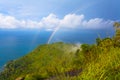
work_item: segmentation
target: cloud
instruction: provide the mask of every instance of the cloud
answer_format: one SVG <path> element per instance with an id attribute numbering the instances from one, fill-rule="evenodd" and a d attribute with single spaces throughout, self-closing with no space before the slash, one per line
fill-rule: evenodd
<path id="1" fill-rule="evenodd" d="M 81 25 L 83 18 L 84 20 L 84 15 L 79 15 L 73 14 L 69 14 L 65 16 L 61 21 L 61 22 L 60 26 L 64 27 L 73 28 L 78 26 Z"/>
<path id="2" fill-rule="evenodd" d="M 0 15 L 0 28 L 5 28 L 10 29 L 8 28 L 12 29 L 15 28 L 19 25 L 19 21 L 13 17 L 11 16 L 5 16 L 1 14 Z"/>
<path id="3" fill-rule="evenodd" d="M 46 28 L 47 29 L 53 29 L 57 27 L 60 23 L 60 18 L 59 20 L 55 14 L 50 14 L 49 16 L 45 17 L 44 16 L 40 23 L 44 25 L 42 27 Z"/>
<path id="4" fill-rule="evenodd" d="M 112 26 L 114 21 L 110 20 L 104 20 L 100 18 L 93 18 L 95 19 L 91 19 L 88 21 L 83 21 L 82 26 L 83 24 L 84 28 L 86 28 L 91 29 L 89 28 L 95 29 L 108 28 Z"/>
<path id="5" fill-rule="evenodd" d="M 38 29 L 53 30 L 57 28 L 55 27 L 59 27 L 58 26 L 62 28 L 62 29 L 66 28 L 64 29 L 71 29 L 75 28 L 76 30 L 76 28 L 81 29 L 102 29 L 111 27 L 114 21 L 110 20 L 105 20 L 101 18 L 94 18 L 89 20 L 85 20 L 85 16 L 83 14 L 81 15 L 73 14 L 69 14 L 65 15 L 62 19 L 58 18 L 55 14 L 50 14 L 46 17 L 43 17 L 40 21 L 26 20 L 20 20 L 12 16 L 0 14 L 0 29 Z"/>

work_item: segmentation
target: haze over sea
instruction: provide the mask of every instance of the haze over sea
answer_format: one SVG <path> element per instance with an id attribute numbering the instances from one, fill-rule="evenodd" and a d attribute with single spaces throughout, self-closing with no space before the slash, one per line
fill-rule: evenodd
<path id="1" fill-rule="evenodd" d="M 0 30 L 0 67 L 4 67 L 2 66 L 5 65 L 8 61 L 16 59 L 21 57 L 33 50 L 39 45 L 42 44 L 46 44 L 49 38 L 52 33 L 52 31 L 42 31 L 26 30 L 28 31 L 24 30 Z M 51 42 L 51 43 L 54 42 L 58 42 L 60 41 L 70 43 L 87 43 L 91 44 L 95 42 L 95 40 L 98 36 L 98 34 L 99 34 L 101 38 L 108 36 L 108 35 L 112 37 L 114 35 L 114 31 L 110 30 L 108 34 L 107 32 L 109 31 L 103 30 L 85 30 L 87 31 L 83 30 L 79 31 L 75 30 L 71 31 L 66 31 L 62 30 L 64 31 L 59 30 L 54 36 Z"/>

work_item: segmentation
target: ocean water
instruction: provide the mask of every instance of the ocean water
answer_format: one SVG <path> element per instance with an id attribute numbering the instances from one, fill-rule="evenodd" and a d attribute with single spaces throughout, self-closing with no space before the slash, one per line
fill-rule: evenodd
<path id="1" fill-rule="evenodd" d="M 46 44 L 48 39 L 51 34 L 51 32 L 41 31 L 20 31 L 16 30 L 18 31 L 0 31 L 0 67 L 1 67 L 6 63 L 11 60 L 17 59 L 18 58 L 22 56 L 23 56 L 31 51 L 39 45 L 42 44 Z"/>
<path id="2" fill-rule="evenodd" d="M 52 31 L 37 31 L 27 30 L 29 31 L 23 30 L 16 30 L 12 31 L 10 30 L 8 31 L 4 30 L 0 30 L 0 68 L 2 68 L 8 61 L 16 59 L 23 56 L 33 50 L 39 45 L 42 44 L 46 44 L 48 40 L 52 33 Z M 95 43 L 95 39 L 99 36 L 98 35 L 102 38 L 106 37 L 107 36 L 113 37 L 112 36 L 114 35 L 114 31 L 113 30 L 109 31 L 109 32 L 108 34 L 106 30 L 80 30 L 82 31 L 76 30 L 68 30 L 70 31 L 63 30 L 59 30 L 54 36 L 52 40 L 51 39 L 51 43 L 54 42 L 61 42 L 59 41 L 70 43 L 86 43 L 90 44 Z"/>
<path id="3" fill-rule="evenodd" d="M 96 42 L 96 38 L 101 37 L 99 38 L 112 37 L 114 36 L 114 29 L 110 29 L 108 30 L 109 29 L 105 29 L 101 30 L 103 29 L 99 30 L 81 30 L 77 29 L 79 30 L 59 30 L 54 36 L 51 42 L 55 42 L 60 41 L 70 43 L 81 43 L 81 44 L 85 43 L 90 44 L 94 44 Z"/>

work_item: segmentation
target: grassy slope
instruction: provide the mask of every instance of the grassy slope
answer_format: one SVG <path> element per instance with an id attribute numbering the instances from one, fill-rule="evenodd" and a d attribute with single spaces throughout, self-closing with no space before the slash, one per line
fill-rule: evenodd
<path id="1" fill-rule="evenodd" d="M 0 75 L 0 80 L 14 80 L 17 78 L 25 78 L 24 80 L 41 80 L 45 79 L 58 80 L 116 80 L 120 80 L 120 47 L 116 45 L 114 47 L 114 40 L 112 40 L 108 38 L 107 38 L 100 41 L 96 44 L 91 45 L 83 44 L 81 48 L 82 48 L 82 51 L 72 44 L 58 43 L 51 44 L 47 45 L 42 45 L 37 48 L 33 51 L 25 56 L 17 60 L 9 62 L 6 66 L 5 70 Z"/>
<path id="2" fill-rule="evenodd" d="M 54 44 L 46 45 L 42 45 L 37 48 L 33 51 L 27 55 L 17 60 L 9 62 L 6 66 L 6 67 L 3 73 L 1 74 L 0 79 L 1 80 L 13 80 L 18 77 L 20 76 L 22 77 L 23 75 L 23 77 L 27 76 L 38 75 L 38 78 L 40 75 L 40 78 L 46 78 L 50 76 L 52 76 L 58 73 L 58 72 L 61 73 L 65 70 L 69 69 L 72 65 L 70 64 L 72 57 L 72 55 L 69 55 L 70 53 L 75 52 L 74 47 L 75 49 L 75 45 L 70 44 L 56 43 Z"/>

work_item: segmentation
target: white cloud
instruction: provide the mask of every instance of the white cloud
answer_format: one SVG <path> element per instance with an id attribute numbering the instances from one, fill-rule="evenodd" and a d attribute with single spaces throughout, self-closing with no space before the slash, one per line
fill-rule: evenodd
<path id="1" fill-rule="evenodd" d="M 0 29 L 40 29 L 53 30 L 57 27 L 60 26 L 58 27 L 70 29 L 74 28 L 85 29 L 98 29 L 107 28 L 112 26 L 113 22 L 112 20 L 105 20 L 101 18 L 96 18 L 88 20 L 85 20 L 84 15 L 69 14 L 65 15 L 62 19 L 58 18 L 55 14 L 51 14 L 46 17 L 43 17 L 40 21 L 26 20 L 19 20 L 12 16 L 11 16 L 0 14 Z"/>
<path id="2" fill-rule="evenodd" d="M 41 21 L 41 25 L 42 23 L 44 28 L 45 27 L 47 29 L 53 29 L 59 25 L 60 23 L 60 19 L 58 19 L 56 15 L 52 14 L 48 15 L 50 16 L 44 17 L 43 18 Z"/>
<path id="3" fill-rule="evenodd" d="M 69 14 L 67 15 L 61 20 L 61 24 L 60 25 L 64 27 L 72 28 L 77 27 L 80 25 L 81 25 L 83 18 L 84 20 L 84 15 L 79 15 L 73 14 Z"/>
<path id="4" fill-rule="evenodd" d="M 9 16 L 5 16 L 1 14 L 0 15 L 0 28 L 12 28 L 10 29 L 16 28 L 19 23 L 19 21 L 14 18 L 15 17 Z"/>
<path id="5" fill-rule="evenodd" d="M 95 19 L 91 19 L 88 21 L 83 21 L 83 24 L 81 24 L 85 27 L 83 28 L 87 28 L 90 29 L 90 28 L 94 29 L 107 28 L 112 26 L 113 22 L 112 20 L 106 20 L 106 21 L 100 18 L 93 18 Z"/>

